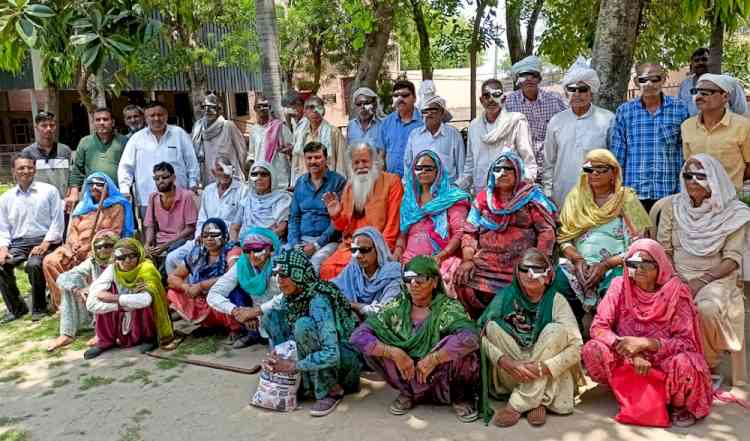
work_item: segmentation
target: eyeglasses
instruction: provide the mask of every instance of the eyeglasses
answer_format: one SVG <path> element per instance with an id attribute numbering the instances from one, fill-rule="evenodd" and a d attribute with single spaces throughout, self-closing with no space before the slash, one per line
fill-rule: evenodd
<path id="1" fill-rule="evenodd" d="M 483 99 L 488 99 L 491 97 L 496 98 L 500 98 L 505 94 L 501 91 L 495 91 L 491 92 L 486 92 L 481 95 Z"/>
<path id="2" fill-rule="evenodd" d="M 582 93 L 586 93 L 590 91 L 590 87 L 586 85 L 578 86 L 572 85 L 570 85 L 566 87 L 567 92 L 571 93 L 575 93 L 577 92 Z"/>
<path id="3" fill-rule="evenodd" d="M 547 267 L 535 266 L 530 266 L 519 264 L 518 267 L 518 271 L 522 273 L 527 273 L 531 270 L 537 273 L 541 273 L 545 272 L 548 268 Z"/>
<path id="4" fill-rule="evenodd" d="M 106 183 L 102 182 L 90 182 L 90 187 L 95 188 L 104 188 L 106 187 Z"/>
<path id="5" fill-rule="evenodd" d="M 372 101 L 359 101 L 355 103 L 356 108 L 357 107 L 361 107 L 368 104 L 374 104 L 374 102 Z"/>
<path id="6" fill-rule="evenodd" d="M 611 170 L 611 166 L 605 165 L 601 165 L 599 166 L 590 166 L 592 167 L 586 166 L 582 167 L 583 172 L 587 174 L 594 174 L 599 175 L 607 173 Z"/>
<path id="7" fill-rule="evenodd" d="M 213 232 L 209 233 L 202 233 L 201 236 L 204 239 L 218 239 L 222 237 L 224 235 L 220 232 Z"/>
<path id="8" fill-rule="evenodd" d="M 282 271 L 272 271 L 272 276 L 274 276 L 280 278 L 289 278 L 289 275 L 286 273 Z"/>
<path id="9" fill-rule="evenodd" d="M 270 248 L 263 246 L 252 245 L 250 246 L 246 246 L 242 248 L 243 252 L 247 254 L 251 254 L 260 253 L 264 252 Z"/>
<path id="10" fill-rule="evenodd" d="M 662 81 L 662 76 L 658 75 L 653 75 L 651 76 L 644 76 L 638 77 L 638 81 L 640 84 L 644 84 L 648 82 L 652 83 L 653 84 L 658 83 Z"/>
<path id="11" fill-rule="evenodd" d="M 414 170 L 418 172 L 433 172 L 437 169 L 436 168 L 435 166 L 427 165 L 420 165 L 418 164 L 414 166 Z"/>
<path id="12" fill-rule="evenodd" d="M 422 109 L 422 113 L 425 114 L 439 113 L 442 109 L 435 107 L 429 107 L 431 108 L 426 108 Z"/>
<path id="13" fill-rule="evenodd" d="M 644 260 L 640 261 L 626 260 L 625 263 L 626 267 L 634 269 L 639 269 L 643 271 L 652 271 L 657 269 L 657 265 L 655 261 Z"/>
<path id="14" fill-rule="evenodd" d="M 419 275 L 421 276 L 404 276 L 403 278 L 403 282 L 407 285 L 412 285 L 410 284 L 415 283 L 418 285 L 422 285 L 428 282 L 430 278 L 426 276 L 423 276 Z"/>
<path id="15" fill-rule="evenodd" d="M 114 245 L 113 243 L 108 243 L 104 242 L 106 243 L 102 243 L 96 244 L 94 245 L 94 249 L 98 251 L 100 250 L 107 249 L 111 249 L 115 246 Z"/>
<path id="16" fill-rule="evenodd" d="M 499 166 L 495 166 L 492 171 L 495 172 L 507 171 L 508 172 L 515 172 L 515 168 L 512 166 L 503 166 L 497 165 Z"/>
<path id="17" fill-rule="evenodd" d="M 140 256 L 139 255 L 135 253 L 127 253 L 129 254 L 124 254 L 116 256 L 115 255 L 115 260 L 119 262 L 120 262 L 131 259 L 136 259 Z"/>
<path id="18" fill-rule="evenodd" d="M 373 251 L 374 247 L 362 247 L 352 246 L 350 249 L 352 254 L 368 254 Z"/>
<path id="19" fill-rule="evenodd" d="M 721 92 L 723 91 L 719 89 L 703 88 L 692 88 L 689 92 L 693 95 L 707 96 L 711 96 L 717 93 Z"/>
<path id="20" fill-rule="evenodd" d="M 696 57 L 691 60 L 692 62 L 696 64 L 701 63 L 707 63 L 708 61 L 708 57 L 704 56 L 699 56 L 701 57 Z"/>
<path id="21" fill-rule="evenodd" d="M 170 179 L 173 175 L 169 174 L 167 175 L 155 175 L 153 176 L 153 180 L 157 182 L 160 181 L 162 181 Z"/>
<path id="22" fill-rule="evenodd" d="M 410 92 L 403 92 L 399 93 L 393 93 L 392 96 L 394 99 L 397 98 L 407 98 L 412 95 L 411 94 Z"/>
<path id="23" fill-rule="evenodd" d="M 260 177 L 270 177 L 270 173 L 268 172 L 252 172 L 251 171 L 250 176 L 255 178 Z"/>
<path id="24" fill-rule="evenodd" d="M 541 75 L 539 73 L 531 71 L 532 72 L 521 72 L 518 77 L 522 77 L 527 79 L 537 79 L 541 78 Z"/>
<path id="25" fill-rule="evenodd" d="M 683 174 L 682 172 L 682 177 L 687 181 L 693 180 L 694 179 L 697 181 L 704 181 L 707 179 L 707 175 L 705 173 L 685 172 Z"/>

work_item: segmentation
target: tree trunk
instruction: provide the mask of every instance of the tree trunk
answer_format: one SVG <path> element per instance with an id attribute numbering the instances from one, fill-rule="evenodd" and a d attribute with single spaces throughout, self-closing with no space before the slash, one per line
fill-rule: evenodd
<path id="1" fill-rule="evenodd" d="M 476 7 L 476 14 L 473 21 L 472 29 L 471 42 L 469 48 L 470 72 L 470 119 L 475 119 L 477 111 L 476 105 L 477 89 L 476 81 L 477 79 L 476 67 L 477 69 L 477 54 L 481 48 L 480 36 L 482 19 L 483 19 L 485 11 L 487 5 L 486 0 L 477 0 Z"/>
<path id="2" fill-rule="evenodd" d="M 525 56 L 533 55 L 535 36 L 535 28 L 541 12 L 545 0 L 536 0 L 531 14 L 527 23 L 526 39 L 525 50 Z"/>
<path id="3" fill-rule="evenodd" d="M 275 114 L 278 116 L 282 115 L 281 110 L 282 81 L 279 51 L 279 41 L 278 37 L 275 4 L 274 0 L 255 0 L 256 8 L 256 30 L 258 34 L 261 51 L 261 75 L 263 94 L 270 102 Z"/>
<path id="4" fill-rule="evenodd" d="M 721 74 L 722 70 L 723 45 L 725 25 L 720 18 L 713 18 L 711 13 L 708 17 L 712 24 L 710 39 L 708 70 L 710 73 Z"/>
<path id="5" fill-rule="evenodd" d="M 592 65 L 599 75 L 601 85 L 596 104 L 613 111 L 625 100 L 630 80 L 635 46 L 642 17 L 642 12 L 645 0 L 609 0 L 601 2 L 592 54 Z"/>
<path id="6" fill-rule="evenodd" d="M 48 85 L 46 88 L 46 95 L 47 93 L 45 108 L 47 111 L 59 116 L 59 91 L 56 85 Z"/>
<path id="7" fill-rule="evenodd" d="M 394 14 L 394 7 L 393 0 L 378 0 L 375 4 L 375 23 L 372 31 L 367 34 L 365 41 L 365 47 L 361 56 L 351 89 L 352 92 L 363 85 L 377 91 L 377 81 L 385 58 L 392 29 Z"/>
<path id="8" fill-rule="evenodd" d="M 422 70 L 422 80 L 429 80 L 433 79 L 433 68 L 432 64 L 430 43 L 428 31 L 423 13 L 421 0 L 410 0 L 411 2 L 413 12 L 413 16 L 416 26 L 420 44 L 419 53 L 421 72 Z"/>
<path id="9" fill-rule="evenodd" d="M 520 25 L 521 19 L 521 6 L 522 4 L 520 0 L 506 0 L 505 23 L 506 21 L 506 35 L 510 59 L 512 65 L 525 57 Z"/>
<path id="10" fill-rule="evenodd" d="M 312 91 L 313 95 L 317 95 L 319 89 L 321 85 L 321 79 L 323 68 L 323 59 L 322 55 L 323 49 L 323 44 L 322 39 L 313 39 L 310 43 L 311 50 L 312 54 L 313 68 L 313 84 Z"/>

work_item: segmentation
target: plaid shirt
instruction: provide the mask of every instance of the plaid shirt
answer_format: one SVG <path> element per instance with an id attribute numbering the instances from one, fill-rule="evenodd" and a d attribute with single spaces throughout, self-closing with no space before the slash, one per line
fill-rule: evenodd
<path id="1" fill-rule="evenodd" d="M 655 114 L 648 112 L 639 98 L 623 103 L 617 110 L 611 134 L 610 148 L 624 170 L 624 185 L 633 188 L 640 199 L 655 200 L 679 192 L 679 175 L 683 161 L 682 148 L 681 125 L 689 116 L 688 110 L 684 103 L 669 96 L 662 95 L 662 104 Z"/>

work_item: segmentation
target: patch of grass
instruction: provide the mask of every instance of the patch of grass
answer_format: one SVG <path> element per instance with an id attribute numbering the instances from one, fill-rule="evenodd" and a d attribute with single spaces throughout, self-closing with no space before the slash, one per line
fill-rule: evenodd
<path id="1" fill-rule="evenodd" d="M 38 397 L 41 398 L 52 395 L 55 393 L 55 389 L 51 388 L 48 388 L 39 395 Z"/>
<path id="2" fill-rule="evenodd" d="M 213 354 L 218 351 L 220 344 L 220 337 L 212 335 L 207 337 L 195 338 L 189 337 L 174 351 L 174 355 L 178 357 L 183 357 L 187 355 L 208 355 Z"/>
<path id="3" fill-rule="evenodd" d="M 178 378 L 179 378 L 179 375 L 171 375 L 162 380 L 165 383 L 169 383 L 173 381 Z"/>
<path id="4" fill-rule="evenodd" d="M 160 360 L 156 362 L 156 367 L 159 369 L 164 370 L 168 370 L 173 369 L 179 366 L 180 364 L 179 362 L 171 360 Z"/>
<path id="5" fill-rule="evenodd" d="M 0 427 L 6 427 L 14 425 L 27 419 L 32 416 L 30 415 L 25 415 L 27 416 L 15 417 L 5 417 L 7 416 L 0 417 Z"/>
<path id="6" fill-rule="evenodd" d="M 58 388 L 66 385 L 70 383 L 71 382 L 69 379 L 65 378 L 59 378 L 54 380 L 51 386 L 53 388 Z"/>
<path id="7" fill-rule="evenodd" d="M 0 378 L 0 383 L 4 383 L 16 381 L 20 380 L 24 377 L 25 373 L 18 371 L 13 371 L 1 377 Z"/>
<path id="8" fill-rule="evenodd" d="M 137 361 L 133 360 L 125 360 L 120 364 L 115 366 L 116 369 L 122 369 L 131 367 L 136 365 L 137 363 Z"/>
<path id="9" fill-rule="evenodd" d="M 65 363 L 65 361 L 61 360 L 57 360 L 50 362 L 48 365 L 48 369 L 52 369 L 63 366 Z"/>
<path id="10" fill-rule="evenodd" d="M 150 376 L 151 372 L 145 369 L 135 369 L 131 374 L 124 378 L 120 380 L 121 382 L 130 383 L 134 382 L 139 381 L 144 385 L 152 383 Z"/>
<path id="11" fill-rule="evenodd" d="M 87 368 L 90 367 L 90 362 L 86 361 L 85 361 L 81 363 L 80 362 L 79 367 L 83 368 Z"/>
<path id="12" fill-rule="evenodd" d="M 29 432 L 25 430 L 16 428 L 2 433 L 0 435 L 0 441 L 31 441 L 31 436 Z"/>
<path id="13" fill-rule="evenodd" d="M 79 390 L 84 391 L 88 390 L 92 388 L 104 385 L 108 385 L 114 382 L 116 380 L 113 378 L 91 375 L 82 378 L 80 382 Z"/>
<path id="14" fill-rule="evenodd" d="M 141 433 L 141 426 L 137 425 L 133 426 L 129 425 L 125 425 L 121 433 L 118 441 L 143 441 L 144 439 Z"/>

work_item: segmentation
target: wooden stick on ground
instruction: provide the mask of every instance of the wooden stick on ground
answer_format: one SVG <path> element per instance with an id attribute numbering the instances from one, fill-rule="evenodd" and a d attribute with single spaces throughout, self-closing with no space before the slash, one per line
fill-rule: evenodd
<path id="1" fill-rule="evenodd" d="M 244 368 L 205 361 L 192 359 L 172 357 L 156 354 L 152 352 L 145 352 L 148 356 L 159 359 L 172 361 L 199 366 L 249 375 L 257 374 L 261 369 L 261 365 L 255 365 L 250 368 Z"/>

